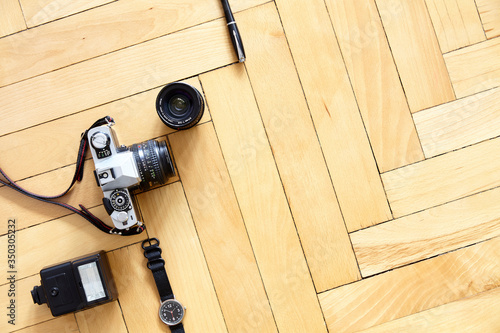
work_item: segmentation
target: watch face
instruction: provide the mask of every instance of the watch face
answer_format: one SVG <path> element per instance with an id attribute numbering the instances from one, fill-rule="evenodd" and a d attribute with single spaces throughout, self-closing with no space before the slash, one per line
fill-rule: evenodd
<path id="1" fill-rule="evenodd" d="M 184 308 L 181 303 L 174 299 L 170 299 L 163 302 L 160 307 L 159 314 L 161 320 L 166 324 L 170 326 L 180 323 L 183 318 L 184 314 Z"/>

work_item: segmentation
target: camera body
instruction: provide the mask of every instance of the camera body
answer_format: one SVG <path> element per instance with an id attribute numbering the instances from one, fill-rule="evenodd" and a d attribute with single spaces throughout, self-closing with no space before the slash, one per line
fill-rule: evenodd
<path id="1" fill-rule="evenodd" d="M 169 177 L 175 175 L 174 168 L 165 141 L 150 140 L 127 147 L 119 144 L 114 131 L 111 127 L 114 123 L 96 127 L 89 130 L 88 135 L 89 144 L 95 166 L 94 172 L 97 183 L 102 189 L 104 194 L 103 203 L 106 210 L 110 216 L 115 227 L 119 229 L 127 229 L 137 224 L 142 224 L 141 217 L 134 201 L 133 192 L 140 190 L 146 190 L 157 185 L 164 184 Z"/>

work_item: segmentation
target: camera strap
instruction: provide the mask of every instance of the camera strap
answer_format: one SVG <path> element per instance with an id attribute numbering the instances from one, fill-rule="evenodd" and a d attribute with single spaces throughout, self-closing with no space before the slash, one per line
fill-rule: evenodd
<path id="1" fill-rule="evenodd" d="M 70 205 L 54 200 L 63 196 L 69 192 L 75 183 L 81 181 L 83 177 L 83 171 L 88 142 L 87 134 L 89 130 L 95 127 L 115 122 L 111 117 L 107 116 L 98 120 L 88 129 L 82 134 L 79 148 L 74 176 L 68 188 L 60 194 L 52 196 L 39 195 L 29 191 L 16 184 L 12 179 L 8 177 L 4 171 L 0 168 L 0 172 L 6 180 L 0 179 L 0 183 L 29 197 L 48 203 L 54 204 L 65 208 L 81 216 L 91 223 L 100 230 L 106 233 L 122 235 L 127 236 L 139 234 L 144 230 L 144 226 L 140 226 L 123 230 L 122 230 L 108 226 L 81 204 L 79 205 L 80 209 L 74 207 Z"/>

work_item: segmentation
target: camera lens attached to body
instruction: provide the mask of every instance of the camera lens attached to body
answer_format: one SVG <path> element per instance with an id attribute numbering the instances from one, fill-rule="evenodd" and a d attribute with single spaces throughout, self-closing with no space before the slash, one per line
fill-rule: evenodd
<path id="1" fill-rule="evenodd" d="M 156 109 L 159 116 L 164 123 L 171 128 L 179 130 L 190 128 L 199 122 L 204 112 L 204 101 L 202 96 L 197 89 L 188 84 L 179 82 L 175 82 L 167 85 L 159 92 L 156 102 Z"/>
<path id="2" fill-rule="evenodd" d="M 175 175 L 174 166 L 168 150 L 166 141 L 149 140 L 129 146 L 119 145 L 114 131 L 111 127 L 112 123 L 91 128 L 87 134 L 95 167 L 95 175 L 97 184 L 103 191 L 103 205 L 110 216 L 116 229 L 128 231 L 132 226 L 142 226 L 140 211 L 136 209 L 136 203 L 134 199 L 134 194 L 166 183 L 169 178 Z"/>
<path id="3" fill-rule="evenodd" d="M 130 148 L 134 157 L 142 180 L 138 185 L 141 190 L 147 190 L 154 186 L 163 184 L 171 177 L 175 175 L 173 164 L 168 151 L 167 145 L 165 141 L 150 140 L 137 144 L 133 144 Z"/>

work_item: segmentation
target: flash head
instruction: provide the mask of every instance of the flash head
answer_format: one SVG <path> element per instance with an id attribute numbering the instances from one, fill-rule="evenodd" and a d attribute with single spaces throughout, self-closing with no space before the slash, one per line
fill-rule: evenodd
<path id="1" fill-rule="evenodd" d="M 41 286 L 35 286 L 31 292 L 34 303 L 41 305 L 46 303 L 50 309 L 53 316 L 57 316 L 83 309 L 111 301 L 117 297 L 115 287 L 113 283 L 108 261 L 104 250 L 99 252 L 73 259 L 69 261 L 44 268 L 40 271 L 41 281 Z"/>
<path id="2" fill-rule="evenodd" d="M 178 130 L 187 129 L 197 124 L 203 115 L 204 111 L 204 101 L 202 96 L 197 89 L 188 84 L 180 82 L 175 82 L 165 86 L 159 93 L 156 102 L 156 110 L 161 120 L 169 127 Z"/>

